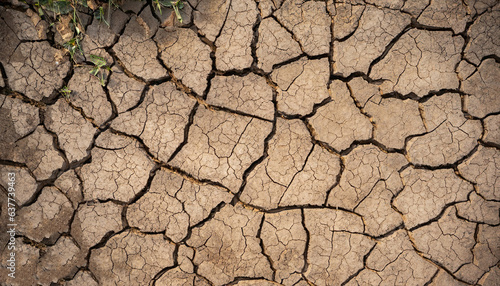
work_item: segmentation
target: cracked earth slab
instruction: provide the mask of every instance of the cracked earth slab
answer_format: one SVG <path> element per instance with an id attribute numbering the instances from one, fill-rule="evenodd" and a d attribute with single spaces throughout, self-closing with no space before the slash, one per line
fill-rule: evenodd
<path id="1" fill-rule="evenodd" d="M 266 72 L 272 71 L 273 65 L 281 63 L 298 56 L 301 54 L 300 45 L 292 38 L 293 34 L 289 33 L 288 31 L 272 18 L 266 18 L 260 23 L 259 30 L 259 39 L 256 48 L 256 54 L 258 61 L 258 67 L 262 69 Z"/>
<path id="2" fill-rule="evenodd" d="M 164 162 L 168 161 L 175 151 L 184 140 L 184 133 L 189 121 L 190 114 L 195 105 L 196 101 L 177 89 L 171 82 L 166 82 L 157 86 L 153 86 L 148 90 L 142 103 L 132 110 L 122 113 L 112 122 L 111 126 L 117 130 L 130 135 L 139 136 L 149 148 L 150 152 Z"/>
<path id="3" fill-rule="evenodd" d="M 62 168 L 65 163 L 65 159 L 62 153 L 57 149 L 54 140 L 56 139 L 40 124 L 34 131 L 27 136 L 16 141 L 13 149 L 7 156 L 3 157 L 5 159 L 25 164 L 27 167 L 37 180 L 44 180 L 52 177 L 58 170 Z"/>
<path id="4" fill-rule="evenodd" d="M 155 18 L 145 15 L 146 21 L 140 16 L 134 16 L 128 23 L 123 34 L 120 37 L 113 49 L 118 57 L 126 68 L 133 74 L 147 81 L 155 79 L 159 79 L 167 76 L 167 72 L 160 63 L 157 58 L 158 53 L 158 49 L 153 39 L 151 39 L 155 34 L 159 24 Z M 142 10 L 147 11 L 148 9 Z"/>
<path id="5" fill-rule="evenodd" d="M 172 165 L 178 167 L 199 179 L 210 180 L 221 183 L 233 192 L 237 192 L 242 182 L 245 170 L 249 168 L 251 164 L 262 156 L 264 151 L 264 140 L 271 131 L 272 123 L 258 119 L 229 113 L 221 111 L 213 111 L 200 106 L 196 112 L 193 124 L 189 131 L 188 142 L 174 158 L 171 162 Z"/>
<path id="6" fill-rule="evenodd" d="M 428 258 L 441 264 L 446 269 L 454 273 L 464 264 L 472 262 L 473 256 L 470 250 L 475 244 L 473 234 L 476 227 L 474 223 L 459 220 L 456 216 L 456 212 L 455 208 L 451 207 L 445 213 L 441 219 L 431 224 L 418 229 L 412 232 L 417 249 L 424 253 L 424 257 Z"/>
<path id="7" fill-rule="evenodd" d="M 70 162 L 77 161 L 82 159 L 87 156 L 87 150 L 89 149 L 92 142 L 95 130 L 90 122 L 85 119 L 79 112 L 74 109 L 64 100 L 60 99 L 53 105 L 47 108 L 45 123 L 48 129 L 58 135 L 59 144 L 65 151 L 66 156 Z"/>
<path id="8" fill-rule="evenodd" d="M 468 111 L 473 116 L 481 118 L 493 113 L 498 113 L 500 110 L 500 101 L 498 98 L 498 89 L 499 83 L 497 79 L 500 77 L 500 64 L 495 62 L 493 59 L 489 59 L 482 62 L 480 66 L 477 68 L 477 72 L 472 75 L 463 82 L 463 90 L 467 95 L 465 102 L 464 109 Z"/>
<path id="9" fill-rule="evenodd" d="M 494 200 L 498 201 L 500 197 L 499 188 L 498 189 L 499 179 L 498 175 L 499 173 L 498 167 L 500 156 L 499 149 L 484 147 L 480 146 L 475 154 L 458 166 L 459 172 L 466 178 L 475 184 L 479 193 L 488 200 Z"/>
<path id="10" fill-rule="evenodd" d="M 314 130 L 314 135 L 315 139 L 326 143 L 333 148 L 338 151 L 346 149 L 355 141 L 360 140 L 367 140 L 371 138 L 373 129 L 371 122 L 357 107 L 353 98 L 352 98 L 349 90 L 345 83 L 339 80 L 334 80 L 329 87 L 330 97 L 331 101 L 325 105 L 321 106 L 311 118 L 309 122 Z"/>
<path id="11" fill-rule="evenodd" d="M 443 89 L 457 89 L 459 86 L 459 81 L 455 73 L 455 67 L 459 61 L 464 39 L 458 36 L 453 36 L 451 32 L 445 31 L 410 30 L 401 37 L 394 45 L 386 56 L 379 62 L 374 65 L 371 71 L 370 76 L 375 79 L 383 79 L 384 81 L 381 86 L 382 93 L 396 92 L 404 95 L 412 93 L 417 96 L 422 97 L 432 91 L 437 91 Z"/>
<path id="12" fill-rule="evenodd" d="M 366 231 L 371 234 L 378 236 L 394 228 L 401 223 L 401 218 L 391 206 L 391 200 L 398 193 L 402 187 L 401 179 L 398 172 L 407 162 L 403 156 L 399 154 L 387 154 L 375 146 L 371 145 L 367 145 L 353 150 L 345 159 L 343 176 L 341 176 L 339 183 L 331 190 L 328 200 L 328 204 L 332 206 L 353 210 L 362 215 L 368 223 Z"/>
<path id="13" fill-rule="evenodd" d="M 373 137 L 378 142 L 389 148 L 402 149 L 405 145 L 406 138 L 415 135 L 424 133 L 426 130 L 419 111 L 419 103 L 411 99 L 385 98 L 380 95 L 379 85 L 371 84 L 360 78 L 354 78 L 347 85 L 350 90 L 355 101 L 369 117 L 374 124 Z"/>
<path id="14" fill-rule="evenodd" d="M 404 186 L 403 190 L 397 196 L 394 201 L 394 205 L 403 215 L 403 219 L 408 228 L 411 228 L 428 221 L 437 216 L 443 209 L 446 205 L 454 202 L 465 201 L 469 192 L 472 191 L 472 185 L 456 176 L 452 169 L 445 169 L 433 171 L 409 168 L 401 173 Z"/>
<path id="15" fill-rule="evenodd" d="M 345 285 L 382 285 L 387 283 L 389 285 L 409 284 L 416 285 L 422 285 L 431 280 L 437 269 L 437 267 L 417 254 L 412 245 L 407 234 L 404 230 L 400 230 L 387 237 L 380 240 L 367 259 L 365 268 Z"/>
<path id="16" fill-rule="evenodd" d="M 40 122 L 39 115 L 39 110 L 34 106 L 27 104 L 19 99 L 8 97 L 0 93 L 0 100 L 1 104 L 0 107 L 1 113 L 0 117 L 3 123 L 0 128 L 2 132 L 2 139 L 0 139 L 0 153 L 3 159 L 7 159 L 12 154 L 9 154 L 15 147 L 18 140 L 33 132 Z"/>
<path id="17" fill-rule="evenodd" d="M 122 228 L 122 222 L 121 215 L 123 207 L 110 201 L 105 203 L 89 203 L 81 205 L 76 211 L 74 219 L 71 226 L 71 232 L 72 236 L 78 244 L 80 248 L 86 251 L 91 247 L 99 243 L 105 235 L 111 232 L 119 232 Z"/>
<path id="18" fill-rule="evenodd" d="M 28 169 L 23 167 L 10 167 L 3 165 L 0 168 L 1 172 L 13 171 L 18 174 L 24 178 L 23 182 L 19 182 L 17 185 L 17 192 L 16 196 L 17 198 L 17 202 L 19 205 L 23 205 L 27 203 L 31 200 L 32 196 L 35 195 L 37 187 L 36 179 L 32 176 Z M 9 186 L 9 180 L 4 177 L 0 179 L 0 184 L 3 188 L 7 190 Z"/>
<path id="19" fill-rule="evenodd" d="M 331 19 L 328 14 L 326 7 L 326 3 L 312 1 L 292 0 L 285 0 L 275 14 L 277 19 L 290 31 L 294 34 L 301 45 L 304 52 L 312 56 L 328 53 L 331 38 L 330 27 Z"/>
<path id="20" fill-rule="evenodd" d="M 131 109 L 137 105 L 141 99 L 141 95 L 145 87 L 145 84 L 135 79 L 130 77 L 123 71 L 115 67 L 113 67 L 109 80 L 107 87 L 110 95 L 111 100 L 115 105 L 119 114 L 127 111 Z"/>
<path id="21" fill-rule="evenodd" d="M 47 38 L 44 29 L 48 28 L 47 27 L 47 23 L 41 19 L 39 15 L 31 10 L 27 10 L 24 12 L 12 9 L 7 9 L 3 7 L 0 10 L 0 18 L 3 23 L 2 27 L 3 31 L 9 30 L 8 34 L 9 33 L 13 33 L 18 40 L 43 40 Z"/>
<path id="22" fill-rule="evenodd" d="M 224 107 L 243 112 L 269 120 L 273 120 L 274 116 L 273 90 L 267 83 L 265 79 L 254 74 L 250 74 L 242 77 L 236 76 L 225 77 L 219 76 L 213 77 L 211 84 L 212 84 L 211 89 L 207 96 L 207 103 L 212 105 Z"/>
<path id="23" fill-rule="evenodd" d="M 424 25 L 447 28 L 451 28 L 453 32 L 457 34 L 463 32 L 465 28 L 467 23 L 471 19 L 470 11 L 469 7 L 455 1 L 445 0 L 447 1 L 431 1 L 430 5 L 425 8 L 418 18 L 419 23 Z"/>
<path id="24" fill-rule="evenodd" d="M 469 34 L 471 38 L 465 50 L 465 57 L 475 64 L 479 64 L 485 56 L 494 55 L 498 56 L 500 53 L 499 42 L 499 30 L 493 27 L 498 27 L 499 22 L 500 7 L 497 2 L 497 5 L 483 13 L 471 26 L 470 29 Z"/>
<path id="25" fill-rule="evenodd" d="M 193 261 L 198 269 L 198 273 L 204 276 L 218 285 L 220 285 L 230 282 L 237 276 L 252 277 L 261 277 L 272 278 L 272 271 L 268 261 L 262 252 L 257 235 L 262 218 L 262 214 L 246 208 L 239 204 L 235 206 L 227 205 L 222 208 L 220 212 L 215 215 L 214 218 L 202 226 L 193 230 L 192 236 L 186 243 L 196 250 L 197 254 Z"/>
<path id="26" fill-rule="evenodd" d="M 232 197 L 228 191 L 218 187 L 207 185 L 197 185 L 177 175 L 160 169 L 155 176 L 151 184 L 149 192 L 142 197 L 136 202 L 128 207 L 127 212 L 127 219 L 130 225 L 139 229 L 145 232 L 165 232 L 165 235 L 175 242 L 179 242 L 187 236 L 189 228 L 197 224 L 207 218 L 213 208 L 223 202 L 228 203 Z"/>
<path id="27" fill-rule="evenodd" d="M 97 77 L 90 74 L 91 68 L 90 66 L 83 66 L 74 69 L 74 73 L 68 83 L 68 88 L 71 92 L 70 102 L 76 107 L 82 110 L 86 118 L 91 119 L 95 125 L 101 125 L 111 117 L 112 113 L 112 107 L 102 86 Z"/>
<path id="28" fill-rule="evenodd" d="M 271 79 L 278 85 L 278 94 L 277 98 L 278 104 L 278 110 L 288 114 L 294 114 L 305 115 L 312 112 L 314 104 L 317 104 L 328 98 L 328 73 L 329 69 L 327 59 L 310 60 L 303 58 L 290 64 L 275 69 L 271 75 Z"/>
<path id="29" fill-rule="evenodd" d="M 31 5 L 12 0 L 0 5 L 0 278 L 8 277 L 9 240 L 16 242 L 16 279 L 1 279 L 0 285 L 121 285 L 204 286 L 215 285 L 268 286 L 353 285 L 500 285 L 500 178 L 499 21 L 500 6 L 496 0 L 437 1 L 369 0 L 324 1 L 280 0 L 187 0 L 181 10 L 184 23 L 176 22 L 170 7 L 159 11 L 144 1 L 127 1 L 110 11 L 113 19 L 109 26 L 85 9 L 77 12 L 82 21 L 81 52 L 71 61 L 63 44 L 75 35 L 65 14 L 53 25 Z M 15 173 L 16 235 L 10 240 L 8 200 L 12 184 L 6 173 Z M 102 71 L 102 81 L 91 74 L 90 54 L 102 56 L 110 68 Z M 65 86 L 72 93 L 60 94 Z"/>
<path id="30" fill-rule="evenodd" d="M 135 231 L 128 230 L 113 237 L 108 241 L 104 247 L 91 251 L 89 269 L 102 284 L 127 285 L 145 285 L 162 269 L 173 265 L 173 253 L 175 245 L 169 241 L 165 240 L 161 234 L 148 235 Z"/>
<path id="31" fill-rule="evenodd" d="M 342 75 L 347 76 L 354 72 L 360 72 L 367 73 L 371 62 L 381 55 L 390 41 L 403 31 L 404 28 L 410 24 L 410 16 L 388 9 L 379 9 L 368 5 L 363 11 L 356 28 L 353 34 L 343 41 L 333 43 L 333 48 L 335 61 L 334 66 L 334 72 Z M 343 36 L 340 31 L 339 36 Z"/>
<path id="32" fill-rule="evenodd" d="M 363 268 L 363 258 L 371 249 L 375 243 L 369 237 L 362 235 L 363 225 L 361 218 L 354 214 L 341 211 L 331 210 L 312 209 L 304 211 L 305 225 L 309 232 L 310 236 L 308 255 L 308 266 L 304 274 L 307 279 L 317 285 L 337 285 L 342 283 L 354 274 Z M 343 247 L 346 245 L 350 245 L 350 247 Z"/>
<path id="33" fill-rule="evenodd" d="M 172 70 L 173 76 L 180 80 L 180 81 L 199 95 L 203 94 L 208 84 L 207 77 L 212 69 L 212 60 L 210 57 L 211 50 L 209 46 L 203 43 L 197 36 L 195 32 L 189 29 L 160 29 L 154 39 L 157 43 L 160 54 L 160 58 L 166 66 Z"/>
<path id="34" fill-rule="evenodd" d="M 61 233 L 66 232 L 69 228 L 68 224 L 71 218 L 73 212 L 73 208 L 70 201 L 59 190 L 54 187 L 45 187 L 42 191 L 35 203 L 24 208 L 19 213 L 19 219 L 22 219 L 26 221 L 25 225 L 20 226 L 20 232 L 32 240 L 39 241 L 56 237 Z"/>
<path id="35" fill-rule="evenodd" d="M 306 245 L 307 234 L 302 224 L 302 216 L 300 210 L 291 210 L 273 214 L 266 214 L 262 228 L 261 236 L 265 250 L 273 262 L 273 266 L 276 270 L 275 275 L 275 280 L 285 285 L 294 284 L 303 277 L 299 274 L 305 265 L 304 256 L 304 252 Z"/>
<path id="36" fill-rule="evenodd" d="M 12 88 L 21 92 L 30 98 L 36 100 L 40 100 L 46 97 L 50 97 L 54 92 L 58 88 L 62 85 L 63 79 L 70 70 L 70 63 L 68 57 L 64 56 L 64 52 L 54 48 L 47 42 L 21 42 L 7 58 L 1 60 Z"/>
<path id="37" fill-rule="evenodd" d="M 96 146 L 92 151 L 93 162 L 84 165 L 77 170 L 83 182 L 84 196 L 85 200 L 99 199 L 104 200 L 111 199 L 128 202 L 145 187 L 150 173 L 154 166 L 153 161 L 140 146 L 139 142 L 128 137 L 113 134 L 108 132 L 103 134 L 96 140 Z"/>
<path id="38" fill-rule="evenodd" d="M 219 36 L 215 42 L 217 49 L 215 54 L 216 60 L 216 68 L 223 71 L 236 69 L 240 70 L 245 68 L 249 68 L 253 60 L 251 53 L 251 43 L 253 36 L 253 26 L 257 19 L 257 9 L 255 1 L 249 0 L 231 0 L 228 12 L 222 29 Z"/>
<path id="39" fill-rule="evenodd" d="M 288 121 L 283 119 L 278 119 L 275 134 L 269 143 L 268 157 L 248 175 L 245 188 L 241 195 L 242 201 L 262 208 L 271 209 L 279 206 L 308 205 L 320 205 L 324 203 L 329 188 L 335 183 L 336 177 L 340 170 L 339 158 L 318 146 L 314 146 L 310 141 L 310 136 L 305 125 L 299 120 Z"/>
<path id="40" fill-rule="evenodd" d="M 435 166 L 453 164 L 471 152 L 477 145 L 477 141 L 481 135 L 482 130 L 480 121 L 467 119 L 461 110 L 461 97 L 457 94 L 448 93 L 441 96 L 432 98 L 428 101 L 422 104 L 422 112 L 425 120 L 428 133 L 410 139 L 406 146 L 410 160 L 413 164 Z"/>

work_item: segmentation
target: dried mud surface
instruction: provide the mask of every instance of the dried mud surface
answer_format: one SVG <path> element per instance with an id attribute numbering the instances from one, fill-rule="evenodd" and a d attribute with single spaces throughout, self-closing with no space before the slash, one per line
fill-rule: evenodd
<path id="1" fill-rule="evenodd" d="M 158 285 L 240 285 L 318 285 L 500 285 L 500 4 L 494 0 L 347 0 L 343 1 L 263 0 L 186 0 L 183 11 L 184 23 L 165 28 L 160 25 L 172 10 L 155 11 L 149 1 L 129 1 L 113 12 L 110 28 L 93 17 L 89 11 L 79 11 L 87 30 L 81 46 L 85 54 L 72 61 L 60 44 L 65 35 L 38 16 L 34 6 L 11 0 L 0 2 L 0 285 Z M 16 173 L 16 279 L 8 278 L 7 175 L 10 171 Z M 104 76 L 104 86 L 90 72 L 89 53 L 103 56 L 111 68 Z M 66 85 L 72 92 L 68 98 L 58 92 Z"/>

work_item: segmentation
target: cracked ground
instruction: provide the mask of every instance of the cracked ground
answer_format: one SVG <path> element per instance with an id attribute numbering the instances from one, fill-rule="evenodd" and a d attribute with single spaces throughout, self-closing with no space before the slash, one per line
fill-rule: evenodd
<path id="1" fill-rule="evenodd" d="M 181 12 L 185 22 L 163 27 L 171 10 L 155 11 L 151 2 L 127 0 L 113 12 L 109 28 L 87 9 L 77 12 L 86 32 L 81 42 L 82 52 L 72 61 L 63 46 L 68 34 L 57 25 L 49 25 L 32 4 L 8 0 L 0 2 L 0 285 L 92 285 L 237 285 L 242 286 L 305 285 L 500 285 L 500 3 L 496 0 L 340 0 L 314 1 L 292 0 L 186 0 Z M 16 173 L 16 235 L 9 238 L 7 205 L 9 184 L 7 173 Z M 110 67 L 103 76 L 103 84 L 91 73 L 90 54 L 102 56 Z M 8 277 L 9 240 L 16 241 L 16 278 Z M 72 92 L 67 98 L 58 91 L 66 86 Z"/>

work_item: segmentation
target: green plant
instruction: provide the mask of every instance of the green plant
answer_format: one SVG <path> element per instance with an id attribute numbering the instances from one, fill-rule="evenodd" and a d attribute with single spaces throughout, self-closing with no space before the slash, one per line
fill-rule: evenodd
<path id="1" fill-rule="evenodd" d="M 90 59 L 91 61 L 94 65 L 93 69 L 88 73 L 90 73 L 98 78 L 101 85 L 105 86 L 104 70 L 108 70 L 109 72 L 110 68 L 106 65 L 106 60 L 102 57 L 96 55 L 90 54 Z"/>
<path id="2" fill-rule="evenodd" d="M 110 25 L 109 20 L 109 16 L 107 21 L 106 18 L 107 18 L 104 14 L 104 9 L 101 5 L 94 13 L 94 17 L 98 20 L 103 22 L 109 27 Z"/>
<path id="3" fill-rule="evenodd" d="M 108 0 L 107 7 L 106 6 L 105 8 L 106 4 L 100 6 L 96 9 L 94 11 L 94 17 L 98 20 L 103 22 L 109 27 L 110 27 L 111 19 L 111 11 L 113 6 L 117 8 L 119 8 L 118 4 L 113 0 Z"/>
<path id="4" fill-rule="evenodd" d="M 69 100 L 70 95 L 72 91 L 66 86 L 65 86 L 59 90 L 62 95 L 66 97 L 65 98 Z"/>
<path id="5" fill-rule="evenodd" d="M 183 21 L 182 17 L 179 10 L 183 8 L 184 6 L 182 0 L 179 0 L 175 1 L 170 1 L 170 4 L 167 4 L 166 8 L 167 7 L 172 7 L 174 11 L 179 22 L 182 23 Z"/>
<path id="6" fill-rule="evenodd" d="M 178 20 L 181 24 L 183 22 L 182 15 L 181 17 L 180 11 L 184 6 L 184 4 L 182 0 L 170 1 L 172 0 L 153 0 L 153 4 L 154 8 L 158 10 L 161 15 L 162 13 L 161 9 L 162 5 L 164 7 L 171 8 L 173 9 Z"/>
<path id="7" fill-rule="evenodd" d="M 36 0 L 35 5 L 37 8 L 40 16 L 47 15 L 51 23 L 57 20 L 58 16 L 62 15 L 71 14 L 73 22 L 73 28 L 78 35 L 81 32 L 79 27 L 78 27 L 81 22 L 76 11 L 78 6 L 89 8 L 94 11 L 94 15 L 98 20 L 103 21 L 109 26 L 110 14 L 110 9 L 108 9 L 108 14 L 106 18 L 105 15 L 103 4 L 97 5 L 95 1 L 91 1 L 92 5 L 88 6 L 87 0 Z M 108 7 L 114 6 L 118 7 L 113 0 L 108 0 Z M 49 10 L 52 15 L 48 15 Z"/>
<path id="8" fill-rule="evenodd" d="M 152 3 L 155 9 L 156 11 L 156 9 L 159 10 L 160 14 L 162 14 L 161 8 L 162 4 L 160 0 L 153 0 Z"/>
<path id="9" fill-rule="evenodd" d="M 34 3 L 37 8 L 40 15 L 41 16 L 42 16 L 46 13 L 43 11 L 49 11 L 54 13 L 54 18 L 58 15 L 66 14 L 70 13 L 73 9 L 73 4 L 71 1 L 67 0 L 38 0 Z"/>
<path id="10" fill-rule="evenodd" d="M 74 57 L 77 52 L 83 55 L 83 51 L 80 45 L 80 37 L 78 34 L 77 36 L 71 39 L 63 45 L 65 49 L 69 52 L 71 60 L 72 59 L 75 63 L 75 61 Z"/>
<path id="11" fill-rule="evenodd" d="M 79 27 L 80 21 L 80 20 L 77 13 L 76 14 L 76 9 L 73 9 L 72 22 L 73 28 L 75 32 L 76 36 L 75 36 L 68 41 L 63 45 L 65 49 L 69 52 L 70 56 L 71 59 L 75 62 L 74 56 L 76 52 L 78 52 L 83 55 L 83 51 L 81 47 L 80 42 L 82 36 L 82 32 Z"/>
<path id="12" fill-rule="evenodd" d="M 113 7 L 118 7 L 117 0 L 109 0 L 103 4 L 106 1 L 82 0 L 35 0 L 35 5 L 41 17 L 43 16 L 52 28 L 56 22 L 56 30 L 65 32 L 63 40 L 68 40 L 62 45 L 68 52 L 73 62 L 75 62 L 75 56 L 78 52 L 83 55 L 83 51 L 80 42 L 85 32 L 81 21 L 78 15 L 77 8 L 82 7 L 88 8 L 94 11 L 94 16 L 97 20 L 102 21 L 109 27 L 111 19 L 111 11 Z M 162 14 L 162 7 L 172 8 L 174 13 L 169 16 L 173 24 L 173 14 L 175 13 L 178 21 L 182 24 L 183 20 L 180 11 L 184 6 L 183 0 L 152 0 L 152 6 Z M 94 55 L 90 55 L 90 61 L 95 65 L 90 73 L 99 78 L 101 85 L 104 85 L 104 73 L 102 69 L 110 69 L 106 65 L 105 60 L 101 57 Z"/>
<path id="13" fill-rule="evenodd" d="M 80 35 L 81 31 L 79 27 L 79 26 L 81 23 L 80 19 L 76 11 L 75 7 L 73 7 L 73 11 L 72 20 L 73 26 L 77 35 Z"/>

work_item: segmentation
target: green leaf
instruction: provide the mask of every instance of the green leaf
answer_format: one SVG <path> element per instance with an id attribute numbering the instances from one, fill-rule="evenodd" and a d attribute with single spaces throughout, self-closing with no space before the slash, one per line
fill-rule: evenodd
<path id="1" fill-rule="evenodd" d="M 168 0 L 158 0 L 158 3 L 165 7 L 172 7 L 172 1 Z"/>
<path id="2" fill-rule="evenodd" d="M 108 21 L 107 21 L 105 16 L 104 15 L 104 9 L 103 7 L 99 7 L 99 9 L 94 12 L 94 17 L 98 20 L 102 21 L 109 27 L 110 25 Z"/>
<path id="3" fill-rule="evenodd" d="M 91 54 L 90 57 L 91 62 L 98 68 L 102 68 L 102 67 L 106 66 L 106 62 L 104 58 L 96 55 Z"/>
<path id="4" fill-rule="evenodd" d="M 88 5 L 86 0 L 76 0 L 77 3 L 82 6 L 88 8 Z"/>
<path id="5" fill-rule="evenodd" d="M 48 0 L 44 1 L 40 1 L 39 3 L 44 9 L 48 10 L 57 14 L 67 14 L 73 11 L 73 8 L 70 1 L 64 0 L 54 0 L 46 1 Z"/>
<path id="6" fill-rule="evenodd" d="M 99 76 L 96 77 L 98 78 L 101 85 L 102 86 L 104 87 L 105 85 L 105 80 L 104 75 L 105 74 L 101 73 L 99 78 Z"/>
<path id="7" fill-rule="evenodd" d="M 92 75 L 97 76 L 98 71 L 99 73 L 99 68 L 98 67 L 94 67 L 89 73 L 94 74 Z"/>
<path id="8" fill-rule="evenodd" d="M 155 3 L 156 7 L 155 9 L 158 9 L 161 16 L 162 12 L 161 7 L 163 4 L 162 5 L 160 0 L 154 0 L 154 5 Z"/>
<path id="9" fill-rule="evenodd" d="M 182 23 L 183 23 L 183 20 L 179 10 L 183 8 L 183 4 L 182 0 L 178 0 L 175 2 L 171 2 L 173 6 L 174 11 L 179 22 Z"/>
<path id="10" fill-rule="evenodd" d="M 60 89 L 60 93 L 66 97 L 68 100 L 72 91 L 66 86 L 64 86 L 64 87 Z"/>

